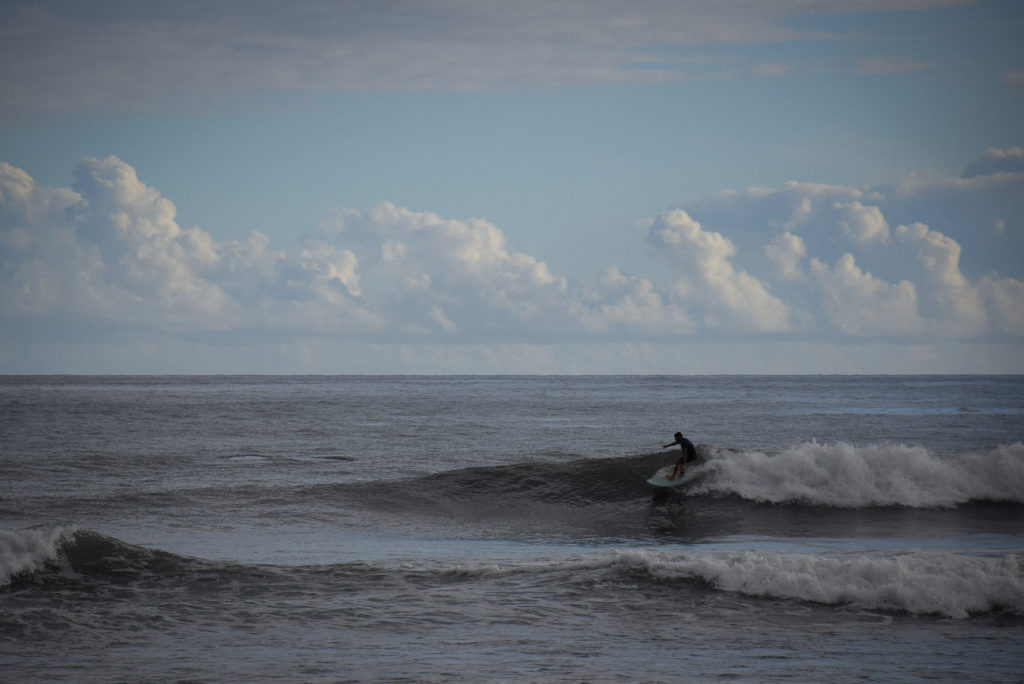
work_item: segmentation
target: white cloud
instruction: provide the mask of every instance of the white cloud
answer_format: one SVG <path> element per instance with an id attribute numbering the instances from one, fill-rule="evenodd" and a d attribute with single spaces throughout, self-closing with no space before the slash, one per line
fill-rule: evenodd
<path id="1" fill-rule="evenodd" d="M 429 311 L 430 318 L 445 332 L 451 334 L 455 334 L 458 332 L 457 327 L 450 320 L 441 308 L 437 306 L 432 306 Z"/>
<path id="2" fill-rule="evenodd" d="M 103 268 L 95 250 L 85 249 L 76 242 L 73 229 L 65 219 L 66 211 L 80 201 L 80 195 L 69 189 L 54 189 L 38 186 L 27 173 L 6 163 L 0 163 L 0 309 L 6 314 L 27 314 L 59 309 L 67 311 L 77 303 L 98 300 L 101 296 L 93 291 L 91 273 Z M 71 269 L 70 264 L 79 264 L 77 268 Z"/>
<path id="3" fill-rule="evenodd" d="M 857 267 L 853 255 L 848 253 L 842 256 L 832 269 L 817 259 L 810 259 L 811 276 L 820 288 L 823 314 L 830 323 L 845 334 L 855 336 L 873 336 L 894 337 L 902 335 L 915 335 L 923 330 L 923 322 L 917 312 L 917 297 L 915 285 L 905 280 L 893 285 L 888 284 Z"/>
<path id="4" fill-rule="evenodd" d="M 200 228 L 183 229 L 177 222 L 175 204 L 141 181 L 132 167 L 115 157 L 82 160 L 76 170 L 75 190 L 51 189 L 36 184 L 26 173 L 7 165 L 0 172 L 0 241 L 5 247 L 0 283 L 5 316 L 53 315 L 137 325 L 170 332 L 259 331 L 290 335 L 375 336 L 386 340 L 439 334 L 470 339 L 509 339 L 588 334 L 676 335 L 690 332 L 695 328 L 683 308 L 668 302 L 650 280 L 625 276 L 612 267 L 594 284 L 572 288 L 536 257 L 509 249 L 506 235 L 497 227 L 483 219 L 455 220 L 383 203 L 368 211 L 338 210 L 316 232 L 301 239 L 290 251 L 272 249 L 267 236 L 255 231 L 244 241 L 219 242 Z"/>
<path id="5" fill-rule="evenodd" d="M 502 229 L 484 219 L 450 219 L 385 202 L 366 211 L 338 209 L 317 230 L 285 248 L 274 249 L 265 235 L 255 231 L 244 241 L 219 241 L 202 229 L 180 227 L 174 203 L 140 180 L 132 167 L 115 157 L 81 160 L 73 189 L 44 187 L 18 168 L 0 164 L 0 314 L 8 343 L 25 329 L 73 331 L 78 323 L 90 323 L 94 339 L 145 333 L 167 340 L 186 332 L 190 337 L 330 339 L 340 344 L 382 344 L 537 345 L 682 342 L 687 345 L 713 344 L 713 340 L 775 339 L 810 345 L 841 342 L 931 345 L 981 339 L 1014 349 L 1024 332 L 1024 284 L 1018 251 L 1001 274 L 984 259 L 965 265 L 965 255 L 1008 252 L 1024 232 L 1019 217 L 1009 212 L 1002 232 L 990 230 L 993 206 L 1006 210 L 1024 187 L 1024 174 L 1003 174 L 929 183 L 922 181 L 866 190 L 808 183 L 722 193 L 648 221 L 647 240 L 666 261 L 670 275 L 662 283 L 650 272 L 631 274 L 614 265 L 604 266 L 590 280 L 568 281 L 535 256 L 514 250 Z M 889 214 L 934 216 L 937 201 L 962 213 L 941 215 L 953 231 L 941 230 L 923 221 L 893 221 Z M 959 225 L 964 215 L 980 216 L 979 221 Z"/>
<path id="6" fill-rule="evenodd" d="M 140 182 L 133 168 L 113 156 L 105 159 L 85 159 L 77 166 L 75 188 L 83 200 L 71 207 L 72 223 L 77 234 L 98 247 L 106 269 L 115 273 L 113 279 L 121 288 L 116 294 L 125 313 L 138 316 L 158 302 L 164 309 L 193 314 L 226 314 L 231 300 L 219 286 L 208 279 L 221 263 L 215 243 L 208 234 L 197 228 L 182 230 L 175 221 L 176 207 L 156 190 Z"/>
<path id="7" fill-rule="evenodd" d="M 332 287 L 335 283 L 343 287 L 350 295 L 357 297 L 361 295 L 360 280 L 357 270 L 358 260 L 351 251 L 338 248 L 321 240 L 306 239 L 298 256 L 298 264 L 301 269 L 312 274 L 312 278 L 318 287 Z"/>
<path id="8" fill-rule="evenodd" d="M 597 287 L 585 294 L 576 311 L 585 330 L 600 333 L 611 331 L 627 332 L 636 335 L 645 333 L 679 335 L 692 333 L 697 327 L 682 306 L 666 302 L 652 281 L 624 274 L 616 267 L 609 267 L 602 274 Z"/>
<path id="9" fill-rule="evenodd" d="M 926 292 L 931 305 L 930 317 L 937 322 L 946 334 L 969 336 L 987 330 L 987 315 L 978 289 L 970 284 L 959 268 L 961 248 L 955 241 L 919 223 L 908 226 L 899 226 L 896 231 L 900 239 L 908 243 L 914 248 L 917 259 L 924 269 L 923 283 L 927 286 Z"/>
<path id="10" fill-rule="evenodd" d="M 762 252 L 775 279 L 772 293 L 786 303 L 794 319 L 797 310 L 808 312 L 819 329 L 830 328 L 845 335 L 872 336 L 930 335 L 952 339 L 1018 334 L 1022 306 L 1013 299 L 1024 273 L 1019 257 L 1024 251 L 1024 173 L 1003 172 L 1005 160 L 1018 157 L 1017 147 L 1007 150 L 989 150 L 985 155 L 987 175 L 930 181 L 914 176 L 894 185 L 866 189 L 791 182 L 776 190 L 760 188 L 726 192 L 685 204 L 684 209 L 702 221 L 729 228 L 730 241 Z M 805 263 L 811 278 L 805 280 Z"/>
<path id="11" fill-rule="evenodd" d="M 39 233 L 60 222 L 66 209 L 81 199 L 78 194 L 69 189 L 54 189 L 38 186 L 27 173 L 5 162 L 0 162 L 0 235 L 1 245 L 10 248 L 27 248 L 46 237 Z"/>
<path id="12" fill-rule="evenodd" d="M 1020 280 L 1009 278 L 998 279 L 987 276 L 981 280 L 980 289 L 991 309 L 998 330 L 1009 335 L 1024 336 L 1024 283 Z"/>
<path id="13" fill-rule="evenodd" d="M 509 251 L 505 234 L 496 226 L 482 219 L 452 220 L 427 212 L 417 212 L 384 202 L 367 212 L 342 211 L 321 232 L 340 244 L 355 245 L 365 272 L 366 298 L 373 301 L 381 313 L 396 318 L 396 326 L 411 334 L 425 335 L 438 330 L 450 335 L 520 337 L 592 334 L 601 335 L 677 335 L 692 333 L 696 327 L 682 306 L 669 301 L 651 280 L 625 275 L 616 266 L 605 269 L 594 283 L 570 286 L 566 278 L 553 274 L 545 263 L 528 254 Z"/>
<path id="14" fill-rule="evenodd" d="M 26 174 L 8 166 L 3 169 L 3 222 L 0 228 L 5 238 L 2 281 L 4 310 L 9 313 L 58 314 L 146 325 L 168 330 L 228 330 L 238 326 L 286 327 L 305 317 L 317 329 L 337 329 L 351 323 L 361 330 L 380 327 L 374 316 L 358 306 L 359 282 L 354 254 L 314 240 L 305 241 L 294 257 L 268 249 L 269 240 L 255 231 L 246 242 L 220 243 L 200 228 L 182 229 L 176 222 L 176 207 L 155 189 L 141 182 L 132 167 L 113 156 L 105 159 L 83 159 L 76 169 L 75 190 L 52 190 L 38 185 Z M 302 309 L 302 317 L 287 309 Z"/>
<path id="15" fill-rule="evenodd" d="M 506 235 L 494 225 L 482 219 L 450 220 L 428 212 L 416 212 L 383 202 L 368 212 L 346 212 L 323 234 L 340 245 L 352 245 L 362 263 L 369 271 L 366 276 L 365 295 L 386 313 L 400 299 L 403 303 L 400 316 L 403 324 L 432 326 L 450 334 L 455 328 L 467 332 L 501 329 L 551 315 L 563 307 L 567 284 L 565 279 L 553 275 L 545 263 L 529 255 L 508 251 Z"/>
<path id="16" fill-rule="evenodd" d="M 802 259 L 806 257 L 807 251 L 805 243 L 799 236 L 787 231 L 773 239 L 772 243 L 763 248 L 766 254 L 776 266 L 779 276 L 782 280 L 787 281 L 799 279 L 803 275 L 800 265 Z"/>
<path id="17" fill-rule="evenodd" d="M 744 242 L 760 251 L 764 247 L 762 229 L 779 230 L 800 236 L 806 243 L 832 241 L 839 235 L 848 240 L 853 236 L 844 230 L 842 224 L 845 219 L 856 218 L 856 212 L 844 211 L 844 207 L 864 206 L 866 202 L 874 203 L 877 198 L 874 193 L 846 186 L 790 181 L 777 188 L 750 188 L 724 191 L 688 202 L 682 208 L 692 215 L 727 230 L 734 242 Z"/>
<path id="18" fill-rule="evenodd" d="M 687 302 L 704 309 L 704 323 L 710 327 L 765 332 L 779 332 L 789 329 L 789 315 L 783 302 L 769 293 L 762 282 L 745 271 L 736 272 L 730 260 L 736 252 L 735 244 L 719 233 L 705 230 L 684 211 L 677 210 L 660 215 L 652 221 L 649 231 L 649 239 L 656 248 L 663 250 L 682 273 L 682 285 L 676 288 Z"/>
<path id="19" fill-rule="evenodd" d="M 857 201 L 843 203 L 838 201 L 833 207 L 841 212 L 842 217 L 839 224 L 843 232 L 859 242 L 865 243 L 873 241 L 888 242 L 890 233 L 888 224 L 885 219 L 880 208 L 876 206 L 865 205 Z"/>

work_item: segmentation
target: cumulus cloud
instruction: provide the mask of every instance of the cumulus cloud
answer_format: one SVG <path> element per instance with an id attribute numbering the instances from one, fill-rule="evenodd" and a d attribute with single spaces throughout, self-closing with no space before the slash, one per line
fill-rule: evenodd
<path id="1" fill-rule="evenodd" d="M 417 212 L 388 203 L 383 203 L 366 212 L 348 210 L 340 212 L 332 223 L 321 228 L 319 235 L 340 245 L 351 245 L 368 271 L 366 295 L 379 309 L 388 309 L 399 303 L 400 326 L 409 330 L 435 328 L 447 332 L 496 330 L 551 315 L 563 307 L 567 286 L 565 278 L 554 275 L 545 263 L 530 255 L 509 251 L 505 234 L 494 225 L 482 219 L 458 220 L 446 219 L 429 212 Z"/>
<path id="2" fill-rule="evenodd" d="M 988 150 L 970 166 L 970 178 L 927 181 L 914 175 L 896 184 L 866 189 L 793 182 L 776 189 L 758 188 L 724 192 L 685 204 L 687 214 L 726 228 L 737 258 L 758 250 L 767 260 L 761 280 L 775 284 L 772 293 L 786 303 L 793 318 L 798 306 L 809 314 L 816 328 L 853 336 L 929 336 L 952 339 L 968 339 L 986 335 L 1019 334 L 1019 322 L 1024 316 L 1024 299 L 1015 296 L 1022 282 L 1019 254 L 1024 253 L 1024 174 L 1014 171 L 1021 155 L 1020 149 Z"/>
<path id="3" fill-rule="evenodd" d="M 688 334 L 695 330 L 696 326 L 684 307 L 666 300 L 651 280 L 625 274 L 618 267 L 609 267 L 602 273 L 597 286 L 585 294 L 576 311 L 586 331 L 603 333 L 614 330 L 637 332 L 644 331 L 663 333 L 671 335 Z"/>
<path id="4" fill-rule="evenodd" d="M 0 163 L 0 274 L 0 306 L 5 314 L 35 313 L 74 305 L 71 300 L 82 301 L 99 299 L 92 291 L 89 274 L 103 266 L 94 251 L 81 247 L 75 239 L 74 232 L 65 219 L 65 212 L 80 200 L 80 196 L 69 189 L 53 189 L 36 185 L 28 174 L 6 163 Z M 76 269 L 66 268 L 70 264 L 80 264 Z"/>
<path id="5" fill-rule="evenodd" d="M 806 244 L 799 236 L 787 231 L 775 237 L 771 243 L 763 248 L 766 254 L 776 266 L 779 277 L 785 281 L 795 280 L 803 276 L 800 264 L 807 254 Z"/>
<path id="6" fill-rule="evenodd" d="M 255 231 L 246 240 L 221 242 L 202 229 L 180 227 L 175 204 L 139 179 L 134 168 L 115 157 L 82 160 L 76 169 L 74 189 L 53 189 L 37 184 L 25 172 L 8 165 L 0 166 L 0 291 L 6 316 L 52 315 L 141 326 L 172 332 L 249 330 L 291 335 L 372 336 L 381 340 L 460 336 L 465 339 L 517 339 L 544 336 L 630 333 L 659 336 L 690 333 L 695 329 L 688 315 L 650 280 L 626 276 L 612 266 L 594 281 L 572 287 L 537 257 L 509 249 L 507 235 L 484 219 L 455 220 L 385 202 L 367 211 L 341 209 L 289 250 L 273 249 L 267 236 Z"/>
<path id="7" fill-rule="evenodd" d="M 875 206 L 866 206 L 860 202 L 855 201 L 846 203 L 838 202 L 833 206 L 843 214 L 839 224 L 843 232 L 859 242 L 869 242 L 874 241 L 887 242 L 889 238 L 889 227 L 879 207 Z"/>
<path id="8" fill-rule="evenodd" d="M 319 328 L 330 329 L 353 325 L 371 329 L 380 324 L 354 300 L 360 292 L 354 254 L 310 239 L 292 256 L 270 250 L 267 237 L 255 231 L 246 242 L 220 242 L 198 227 L 185 229 L 177 224 L 175 204 L 139 180 L 133 167 L 114 157 L 83 159 L 76 168 L 74 189 L 52 189 L 37 185 L 27 174 L 8 165 L 0 169 L 3 219 L 0 230 L 5 248 L 0 268 L 4 313 L 57 314 L 143 324 L 167 330 L 221 330 L 243 325 L 283 326 L 296 317 L 283 310 L 290 304 L 305 309 L 305 316 Z"/>
<path id="9" fill-rule="evenodd" d="M 987 276 L 982 279 L 979 287 L 984 298 L 990 308 L 996 326 L 999 331 L 1010 335 L 1019 336 L 1024 335 L 1024 284 L 1021 280 L 1010 278 L 996 278 Z"/>
<path id="10" fill-rule="evenodd" d="M 628 273 L 616 265 L 604 265 L 591 279 L 569 281 L 536 256 L 516 250 L 501 228 L 482 218 L 453 219 L 384 202 L 367 210 L 337 209 L 316 229 L 290 245 L 274 247 L 265 234 L 254 231 L 245 240 L 221 241 L 201 228 L 180 226 L 175 205 L 119 158 L 84 159 L 75 167 L 73 188 L 47 188 L 10 164 L 0 164 L 0 314 L 9 333 L 30 321 L 90 321 L 96 329 L 161 331 L 166 335 L 267 334 L 279 338 L 382 342 L 487 344 L 690 340 L 697 344 L 726 335 L 813 341 L 876 340 L 920 345 L 925 340 L 1016 339 L 1024 334 L 1024 283 L 1019 258 L 1024 225 L 1012 209 L 1024 193 L 1024 173 L 1004 173 L 928 183 L 919 179 L 872 190 L 803 183 L 722 193 L 658 215 L 647 222 L 647 242 L 665 261 L 665 283 L 650 273 Z M 989 228 L 995 215 L 1003 215 L 1001 232 Z M 902 219 L 907 216 L 931 217 L 941 223 Z"/>
<path id="11" fill-rule="evenodd" d="M 923 329 L 923 322 L 917 311 L 917 295 L 915 285 L 905 280 L 895 284 L 888 284 L 858 267 L 852 254 L 846 253 L 831 268 L 816 258 L 810 260 L 810 268 L 814 281 L 820 289 L 823 315 L 827 321 L 845 334 L 853 336 L 896 336 L 921 333 Z"/>
<path id="12" fill-rule="evenodd" d="M 546 263 L 531 255 L 510 250 L 506 234 L 486 219 L 450 220 L 429 212 L 418 212 L 386 202 L 367 211 L 341 210 L 319 229 L 319 237 L 352 247 L 363 266 L 367 302 L 396 319 L 394 328 L 408 334 L 425 335 L 439 332 L 464 335 L 472 338 L 495 337 L 511 338 L 589 334 L 617 336 L 624 333 L 659 336 L 691 333 L 696 328 L 685 309 L 648 279 L 623 274 L 617 267 L 608 267 L 593 281 L 570 286 L 566 278 L 553 273 Z"/>
<path id="13" fill-rule="evenodd" d="M 921 223 L 916 223 L 909 226 L 898 226 L 897 233 L 900 239 L 911 245 L 924 271 L 923 282 L 927 287 L 931 318 L 944 328 L 943 332 L 969 336 L 986 329 L 987 315 L 977 287 L 970 284 L 959 268 L 961 248 L 955 241 Z"/>
<path id="14" fill-rule="evenodd" d="M 136 312 L 139 307 L 147 308 L 158 302 L 164 309 L 194 313 L 225 314 L 229 299 L 222 289 L 208 278 L 220 261 L 213 238 L 198 228 L 183 230 L 175 221 L 176 207 L 156 190 L 140 182 L 133 168 L 113 156 L 105 159 L 85 159 L 77 166 L 75 189 L 83 199 L 70 208 L 71 222 L 76 234 L 84 239 L 84 243 L 98 249 L 108 275 L 97 279 L 126 312 Z M 114 281 L 121 286 L 115 291 L 109 288 Z"/>
<path id="15" fill-rule="evenodd" d="M 770 294 L 762 282 L 745 271 L 737 272 L 730 262 L 737 250 L 730 240 L 719 233 L 705 230 L 683 210 L 675 210 L 661 215 L 652 221 L 649 231 L 649 239 L 656 248 L 663 251 L 679 266 L 683 276 L 676 289 L 681 299 L 689 301 L 704 311 L 704 322 L 709 326 L 751 331 L 778 332 L 789 329 L 788 312 L 784 303 Z M 701 287 L 695 288 L 692 281 L 697 282 Z"/>

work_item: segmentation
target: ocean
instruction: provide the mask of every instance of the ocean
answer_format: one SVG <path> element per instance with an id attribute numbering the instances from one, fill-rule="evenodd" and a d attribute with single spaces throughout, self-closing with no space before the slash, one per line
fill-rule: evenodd
<path id="1" fill-rule="evenodd" d="M 10 376 L 0 378 L 0 680 L 14 682 L 1020 682 L 1024 681 L 1024 376 L 683 377 L 275 376 Z M 644 481 L 680 453 L 663 447 L 678 430 L 696 444 L 700 460 L 680 490 L 656 491 Z"/>

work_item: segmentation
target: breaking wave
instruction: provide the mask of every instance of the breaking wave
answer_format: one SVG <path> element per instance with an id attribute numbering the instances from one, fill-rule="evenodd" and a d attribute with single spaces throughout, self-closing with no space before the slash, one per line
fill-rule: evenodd
<path id="1" fill-rule="evenodd" d="M 68 525 L 49 528 L 30 528 L 16 531 L 0 530 L 0 587 L 7 585 L 16 577 L 33 573 L 42 569 L 48 561 L 54 561 L 64 545 L 74 537 L 77 529 Z"/>
<path id="2" fill-rule="evenodd" d="M 681 489 L 689 496 L 737 497 L 751 502 L 848 508 L 906 507 L 913 508 L 950 508 L 970 502 L 1024 503 L 1024 444 L 1019 443 L 985 452 L 952 456 L 936 454 L 924 447 L 895 444 L 856 446 L 849 444 L 808 442 L 774 453 L 700 446 L 698 460 L 687 475 L 688 484 Z M 399 506 L 420 504 L 441 507 L 483 499 L 494 507 L 493 493 L 500 489 L 502 501 L 524 500 L 568 507 L 619 503 L 650 495 L 651 487 L 644 481 L 673 457 L 663 453 L 603 459 L 581 459 L 565 463 L 527 463 L 455 470 L 417 478 L 388 482 L 392 497 L 380 496 L 380 482 L 364 485 L 378 503 Z"/>
<path id="3" fill-rule="evenodd" d="M 673 555 L 656 552 L 628 551 L 619 554 L 615 562 L 631 570 L 641 569 L 657 580 L 694 579 L 705 582 L 717 590 L 759 597 L 789 599 L 867 609 L 903 611 L 916 614 L 935 614 L 961 619 L 973 614 L 997 611 L 1024 616 L 1024 563 L 1014 555 L 992 557 L 933 552 L 911 552 L 892 555 L 851 554 L 845 555 L 740 553 L 705 555 Z"/>
<path id="4" fill-rule="evenodd" d="M 826 444 L 811 442 L 794 446 L 775 454 L 752 451 L 718 451 L 704 466 L 704 476 L 690 489 L 692 494 L 735 495 L 751 501 L 770 503 L 797 503 L 848 508 L 899 506 L 922 508 L 950 507 L 973 501 L 1024 503 L 1024 443 L 1001 447 L 986 453 L 971 453 L 950 457 L 936 455 L 924 447 L 901 445 L 873 445 L 858 447 L 846 443 Z"/>

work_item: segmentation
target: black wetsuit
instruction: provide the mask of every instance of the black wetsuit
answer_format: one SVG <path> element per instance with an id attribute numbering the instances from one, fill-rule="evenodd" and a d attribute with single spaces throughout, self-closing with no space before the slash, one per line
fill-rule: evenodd
<path id="1" fill-rule="evenodd" d="M 695 447 L 692 442 L 683 437 L 681 442 L 677 442 L 681 447 L 683 451 L 683 455 L 678 459 L 686 463 L 695 460 L 697 456 Z"/>

